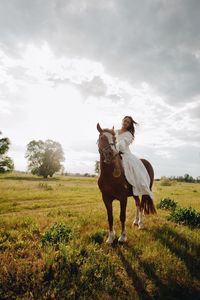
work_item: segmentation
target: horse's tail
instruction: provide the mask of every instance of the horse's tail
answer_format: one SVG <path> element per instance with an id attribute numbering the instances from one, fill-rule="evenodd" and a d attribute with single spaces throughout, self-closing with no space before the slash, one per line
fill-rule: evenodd
<path id="1" fill-rule="evenodd" d="M 144 210 L 144 214 L 156 214 L 156 209 L 154 205 L 154 203 L 152 199 L 149 195 L 143 195 L 142 197 L 141 206 Z"/>
<path id="2" fill-rule="evenodd" d="M 156 214 L 156 209 L 154 205 L 154 203 L 150 195 L 143 195 L 142 197 L 142 201 L 141 205 L 144 209 L 144 213 L 147 214 Z M 145 160 L 146 159 L 141 159 L 142 162 L 147 170 L 148 173 L 150 178 L 150 190 L 152 190 L 152 186 L 154 181 L 154 171 L 152 166 L 149 161 Z"/>
<path id="3" fill-rule="evenodd" d="M 148 161 L 145 159 L 141 159 L 141 160 L 145 167 L 149 175 L 150 179 L 150 189 L 151 191 L 154 180 L 154 171 L 152 166 L 149 161 Z"/>

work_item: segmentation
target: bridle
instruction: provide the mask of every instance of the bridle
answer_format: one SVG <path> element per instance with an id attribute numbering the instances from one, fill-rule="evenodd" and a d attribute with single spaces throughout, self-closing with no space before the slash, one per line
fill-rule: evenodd
<path id="1" fill-rule="evenodd" d="M 101 148 L 99 146 L 99 139 L 98 141 L 98 147 L 99 153 L 103 155 L 104 159 L 104 161 L 106 164 L 110 164 L 114 160 L 118 153 L 116 146 L 116 145 L 115 141 L 113 141 L 109 143 L 109 142 L 108 140 L 108 145 L 105 146 Z M 108 139 L 108 138 L 105 134 L 104 136 Z M 114 147 L 114 149 L 111 148 Z M 112 156 L 111 154 L 112 152 Z"/>

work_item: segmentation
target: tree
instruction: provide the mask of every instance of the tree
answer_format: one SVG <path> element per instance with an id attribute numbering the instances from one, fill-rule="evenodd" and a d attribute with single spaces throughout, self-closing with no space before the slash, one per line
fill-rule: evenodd
<path id="1" fill-rule="evenodd" d="M 28 160 L 28 168 L 31 172 L 31 173 L 35 175 L 42 176 L 45 178 L 49 177 L 48 176 L 52 177 L 54 173 L 59 171 L 62 167 L 61 162 L 65 160 L 63 151 L 61 146 L 60 143 L 50 140 L 43 141 L 41 140 L 38 141 L 32 140 L 27 146 L 26 156 L 25 156 Z"/>
<path id="2" fill-rule="evenodd" d="M 196 178 L 196 182 L 199 183 L 200 183 L 200 176 L 197 176 Z"/>
<path id="3" fill-rule="evenodd" d="M 98 174 L 100 173 L 100 161 L 95 161 L 95 173 Z"/>
<path id="4" fill-rule="evenodd" d="M 14 167 L 14 165 L 13 160 L 9 157 L 5 155 L 9 149 L 10 141 L 8 138 L 1 138 L 0 141 L 0 173 L 8 172 L 13 171 Z M 0 134 L 2 134 L 1 131 Z"/>
<path id="5" fill-rule="evenodd" d="M 184 177 L 184 181 L 187 182 L 194 182 L 195 181 L 193 177 L 188 174 L 185 174 Z"/>

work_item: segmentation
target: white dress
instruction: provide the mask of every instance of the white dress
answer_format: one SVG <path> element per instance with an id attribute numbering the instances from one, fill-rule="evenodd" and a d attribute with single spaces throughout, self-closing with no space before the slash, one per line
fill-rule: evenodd
<path id="1" fill-rule="evenodd" d="M 153 199 L 153 194 L 149 187 L 150 185 L 150 178 L 148 173 L 145 167 L 142 162 L 138 157 L 131 153 L 129 146 L 132 142 L 133 138 L 132 134 L 128 131 L 126 131 L 120 134 L 117 130 L 116 133 L 116 146 L 118 151 L 123 152 L 122 157 L 122 162 L 125 174 L 125 176 L 127 180 L 132 187 L 133 189 L 133 193 L 135 196 L 148 195 Z"/>

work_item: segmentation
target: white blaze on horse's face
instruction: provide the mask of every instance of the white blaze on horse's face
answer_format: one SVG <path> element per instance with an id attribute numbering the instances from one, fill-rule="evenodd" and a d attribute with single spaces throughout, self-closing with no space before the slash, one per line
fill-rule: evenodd
<path id="1" fill-rule="evenodd" d="M 107 132 L 106 132 L 103 134 L 107 137 L 109 144 L 113 150 L 115 149 L 114 146 L 113 135 L 111 133 Z"/>
<path id="2" fill-rule="evenodd" d="M 110 163 L 112 162 L 113 158 L 117 153 L 116 147 L 115 145 L 114 138 L 112 134 L 108 132 L 105 132 L 101 135 L 106 137 L 108 141 L 108 145 L 102 149 L 102 150 L 104 157 L 104 162 L 109 164 Z"/>

